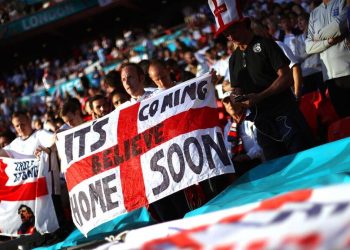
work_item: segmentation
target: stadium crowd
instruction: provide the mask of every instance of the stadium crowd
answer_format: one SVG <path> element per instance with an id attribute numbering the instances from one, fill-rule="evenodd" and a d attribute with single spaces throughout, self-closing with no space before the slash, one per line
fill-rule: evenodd
<path id="1" fill-rule="evenodd" d="M 54 5 L 57 3 L 62 2 L 62 0 L 46 1 L 23 1 L 19 0 L 13 1 L 7 0 L 4 0 L 0 1 L 0 24 L 5 24 L 9 22 L 14 21 L 28 15 L 36 13 L 36 12 Z"/>
<path id="2" fill-rule="evenodd" d="M 339 34 L 327 37 L 334 26 L 325 31 L 324 38 L 314 39 L 320 26 L 314 24 L 323 5 L 342 1 L 312 1 L 305 0 L 279 1 L 262 0 L 252 1 L 245 5 L 244 12 L 250 19 L 242 24 L 249 30 L 263 39 L 261 44 L 270 41 L 267 46 L 273 50 L 270 55 L 276 64 L 276 77 L 280 76 L 279 65 L 287 65 L 286 72 L 292 72 L 288 88 L 273 94 L 292 100 L 296 108 L 292 115 L 302 132 L 303 142 L 295 137 L 281 139 L 287 146 L 283 152 L 276 152 L 281 144 L 271 144 L 270 139 L 262 140 L 260 135 L 267 131 L 272 138 L 283 130 L 283 126 L 272 128 L 260 127 L 258 121 L 266 126 L 266 121 L 254 111 L 254 104 L 241 105 L 248 99 L 238 100 L 237 98 L 245 97 L 259 106 L 258 100 L 251 96 L 251 92 L 237 88 L 234 66 L 230 67 L 232 55 L 241 56 L 243 68 L 249 67 L 249 56 L 241 53 L 239 45 L 232 37 L 234 30 L 224 31 L 224 36 L 214 37 L 215 23 L 207 3 L 194 12 L 185 10 L 185 27 L 181 29 L 181 35 L 172 42 L 175 46 L 170 49 L 165 43 L 157 45 L 151 40 L 158 34 L 164 34 L 164 29 L 155 24 L 151 35 L 145 36 L 146 32 L 134 30 L 124 31 L 124 37 L 113 38 L 104 36 L 83 44 L 72 52 L 72 57 L 65 61 L 57 59 L 38 59 L 25 65 L 20 65 L 11 72 L 4 74 L 0 82 L 0 147 L 2 156 L 10 155 L 12 142 L 17 136 L 24 140 L 31 136 L 35 131 L 46 130 L 53 133 L 82 124 L 86 121 L 102 117 L 121 105 L 138 102 L 184 81 L 214 70 L 213 82 L 216 86 L 221 119 L 228 151 L 232 158 L 239 176 L 264 161 L 290 153 L 294 153 L 318 144 L 327 142 L 328 128 L 332 123 L 349 115 L 349 78 L 350 72 L 349 28 L 339 27 Z M 205 202 L 223 189 L 219 184 L 232 182 L 232 176 L 197 187 L 193 187 L 168 197 L 166 202 L 155 204 L 152 208 L 159 220 L 166 220 L 182 217 L 185 213 Z M 23 96 L 27 96 L 41 88 L 47 89 L 75 77 L 80 77 L 81 88 L 74 88 L 74 93 L 56 93 L 52 96 L 46 96 L 46 101 L 30 107 L 23 107 L 16 100 Z M 344 68 L 343 72 L 329 73 L 330 67 L 325 61 L 325 54 L 331 55 L 335 52 L 346 56 L 334 60 L 330 63 L 339 68 Z M 20 14 L 10 15 L 11 9 L 4 1 L 1 22 L 8 21 Z M 99 63 L 90 70 L 92 78 L 87 78 L 85 69 L 97 61 Z M 104 72 L 103 67 L 117 62 L 117 66 L 109 72 Z M 181 198 L 187 201 L 185 207 L 173 207 Z M 145 48 L 144 53 L 133 49 L 138 42 Z M 217 184 L 217 190 L 206 191 L 212 184 Z M 166 206 L 172 206 L 175 214 L 170 214 Z M 26 148 L 26 154 L 35 154 L 37 149 L 32 148 L 32 153 Z M 340 23 L 346 23 L 346 17 L 339 16 Z M 250 113 L 255 114 L 255 119 L 249 119 Z M 326 41 L 327 45 L 320 45 L 322 39 Z M 260 47 L 254 47 L 254 52 L 259 51 Z M 44 151 L 52 146 L 45 145 Z M 12 17 L 5 18 L 6 12 Z M 283 58 L 277 61 L 276 56 Z"/>

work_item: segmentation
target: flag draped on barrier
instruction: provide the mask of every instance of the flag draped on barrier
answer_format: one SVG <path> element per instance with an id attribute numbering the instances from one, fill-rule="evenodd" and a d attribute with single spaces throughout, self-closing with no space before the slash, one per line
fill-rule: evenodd
<path id="1" fill-rule="evenodd" d="M 207 74 L 181 84 L 143 101 L 114 111 L 108 115 L 96 120 L 58 134 L 57 148 L 61 157 L 62 168 L 65 173 L 70 200 L 73 219 L 78 229 L 85 234 L 97 226 L 121 214 L 139 208 L 198 182 L 220 174 L 234 172 L 233 167 L 226 150 L 215 104 L 215 94 L 214 87 L 211 83 L 211 76 Z"/>
<path id="2" fill-rule="evenodd" d="M 48 163 L 42 155 L 41 160 L 33 159 L 22 159 L 0 158 L 0 234 L 10 236 L 15 236 L 21 234 L 31 234 L 37 231 L 41 233 L 45 233 L 54 232 L 58 227 L 58 222 L 48 186 L 50 176 L 49 175 Z"/>
<path id="3" fill-rule="evenodd" d="M 139 248 L 147 250 L 158 249 L 254 249 L 349 249 L 350 245 L 350 198 L 348 194 L 350 190 L 350 184 L 346 184 L 324 188 L 299 190 L 246 206 L 235 208 L 214 213 L 215 216 L 208 214 L 188 219 L 183 219 L 181 225 L 188 224 L 187 229 L 167 237 L 155 239 L 135 248 Z M 153 227 L 153 231 L 157 231 L 157 225 Z"/>

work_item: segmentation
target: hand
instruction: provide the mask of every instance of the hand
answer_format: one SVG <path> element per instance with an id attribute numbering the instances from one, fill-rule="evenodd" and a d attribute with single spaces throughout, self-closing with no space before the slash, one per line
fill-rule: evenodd
<path id="1" fill-rule="evenodd" d="M 260 102 L 260 97 L 257 93 L 246 94 L 247 100 L 241 103 L 247 108 L 253 107 L 255 105 Z"/>
<path id="2" fill-rule="evenodd" d="M 231 83 L 229 81 L 225 80 L 224 80 L 222 84 L 222 88 L 224 92 L 227 92 L 232 90 Z"/>
<path id="3" fill-rule="evenodd" d="M 215 86 L 217 83 L 219 79 L 219 78 L 215 70 L 213 68 L 210 72 L 210 73 L 212 77 L 211 79 L 211 83 Z"/>
<path id="4" fill-rule="evenodd" d="M 343 36 L 338 36 L 336 37 L 327 39 L 329 45 L 333 46 L 334 45 L 342 41 L 344 38 Z"/>
<path id="5" fill-rule="evenodd" d="M 34 152 L 35 157 L 38 158 L 40 157 L 41 152 L 45 152 L 45 153 L 49 154 L 51 153 L 51 149 L 49 148 L 44 147 L 40 146 L 38 146 L 38 147 Z"/>

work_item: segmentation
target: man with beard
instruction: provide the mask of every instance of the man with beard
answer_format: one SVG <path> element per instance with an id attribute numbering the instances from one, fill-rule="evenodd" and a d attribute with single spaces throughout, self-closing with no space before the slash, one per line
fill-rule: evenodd
<path id="1" fill-rule="evenodd" d="M 92 111 L 92 117 L 94 120 L 102 117 L 110 113 L 110 106 L 105 96 L 101 95 L 95 95 L 95 96 L 91 98 L 89 103 Z"/>
<path id="2" fill-rule="evenodd" d="M 19 234 L 32 234 L 36 232 L 35 225 L 35 217 L 33 212 L 31 208 L 26 205 L 22 204 L 21 204 L 18 210 L 18 213 L 20 216 L 22 223 L 17 232 Z"/>

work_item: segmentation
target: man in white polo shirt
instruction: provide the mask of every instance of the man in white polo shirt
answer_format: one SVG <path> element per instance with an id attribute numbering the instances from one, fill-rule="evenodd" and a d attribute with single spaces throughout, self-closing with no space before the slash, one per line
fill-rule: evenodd
<path id="1" fill-rule="evenodd" d="M 54 142 L 54 138 L 53 133 L 49 132 L 45 130 L 34 130 L 31 126 L 31 120 L 25 112 L 18 111 L 14 113 L 11 120 L 14 127 L 18 136 L 18 137 L 0 151 L 0 156 L 15 158 L 32 158 L 38 150 L 42 150 L 49 153 L 50 149 Z"/>

